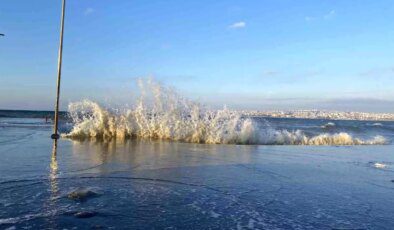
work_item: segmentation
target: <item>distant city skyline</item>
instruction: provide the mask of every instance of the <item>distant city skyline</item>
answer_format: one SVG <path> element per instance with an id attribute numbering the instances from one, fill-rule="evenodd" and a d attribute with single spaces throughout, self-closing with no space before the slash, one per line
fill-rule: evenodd
<path id="1" fill-rule="evenodd" d="M 136 91 L 136 78 L 151 77 L 167 86 L 173 87 L 183 96 L 220 109 L 224 105 L 232 109 L 275 110 L 313 109 L 345 111 L 380 112 L 394 112 L 394 5 L 391 0 L 371 1 L 293 1 L 289 0 L 269 1 L 224 1 L 137 1 L 119 0 L 115 2 L 86 0 L 87 1 L 68 0 L 66 12 L 61 99 L 61 108 L 65 111 L 69 102 L 82 100 L 86 98 L 106 104 L 129 104 Z M 55 102 L 56 70 L 61 4 L 59 0 L 2 0 L 0 4 L 0 34 L 7 34 L 0 37 L 0 109 L 52 110 Z"/>

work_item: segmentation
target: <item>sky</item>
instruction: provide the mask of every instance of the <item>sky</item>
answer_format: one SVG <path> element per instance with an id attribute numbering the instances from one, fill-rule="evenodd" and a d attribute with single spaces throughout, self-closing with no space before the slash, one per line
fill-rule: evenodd
<path id="1" fill-rule="evenodd" d="M 391 0 L 338 1 L 334 0 L 248 0 L 185 1 L 181 0 L 152 1 L 138 0 L 67 0 L 66 11 L 61 97 L 61 108 L 66 109 L 69 102 L 90 99 L 104 103 L 128 103 L 135 92 L 136 79 L 150 77 L 163 84 L 177 90 L 181 95 L 213 107 L 226 106 L 235 109 L 274 110 L 313 109 L 377 112 L 394 112 L 394 5 Z M 0 38 L 0 109 L 18 109 L 51 110 L 54 106 L 55 98 L 61 0 L 0 0 L 0 32 L 6 35 Z"/>

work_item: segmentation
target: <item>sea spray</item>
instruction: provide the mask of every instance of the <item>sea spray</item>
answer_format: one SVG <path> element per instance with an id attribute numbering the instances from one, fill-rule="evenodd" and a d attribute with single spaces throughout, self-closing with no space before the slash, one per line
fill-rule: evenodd
<path id="1" fill-rule="evenodd" d="M 62 136 L 77 139 L 84 139 L 88 138 L 103 139 L 147 138 L 185 142 L 215 144 L 254 144 L 277 145 L 362 145 L 385 144 L 386 140 L 381 136 L 377 136 L 370 140 L 361 140 L 343 132 L 334 134 L 323 133 L 318 135 L 309 137 L 299 130 L 294 131 L 282 130 L 277 130 L 269 126 L 267 122 L 263 125 L 248 117 L 242 116 L 239 112 L 230 110 L 226 108 L 219 110 L 210 110 L 195 102 L 185 99 L 172 90 L 161 85 L 151 80 L 144 81 L 140 80 L 139 84 L 141 95 L 134 108 L 119 110 L 106 108 L 93 101 L 85 100 L 69 104 L 69 113 L 73 123 L 72 131 Z"/>

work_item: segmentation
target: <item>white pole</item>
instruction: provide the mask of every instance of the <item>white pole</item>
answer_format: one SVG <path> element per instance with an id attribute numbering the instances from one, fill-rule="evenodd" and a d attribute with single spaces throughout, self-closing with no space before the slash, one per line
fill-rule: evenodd
<path id="1" fill-rule="evenodd" d="M 57 85 L 57 91 L 56 100 L 55 111 L 54 128 L 54 132 L 51 136 L 52 139 L 57 139 L 59 138 L 58 129 L 58 117 L 59 107 L 60 87 L 61 74 L 62 62 L 63 40 L 64 25 L 65 9 L 65 8 L 66 0 L 62 0 L 62 10 L 61 21 L 60 40 L 58 56 L 58 66 Z"/>

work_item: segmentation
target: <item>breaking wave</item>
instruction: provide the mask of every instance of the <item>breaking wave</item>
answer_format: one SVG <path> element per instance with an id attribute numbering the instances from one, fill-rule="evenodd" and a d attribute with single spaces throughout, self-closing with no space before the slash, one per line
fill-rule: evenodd
<path id="1" fill-rule="evenodd" d="M 386 144 L 386 139 L 380 135 L 368 140 L 357 139 L 344 132 L 333 134 L 324 133 L 314 136 L 308 136 L 301 131 L 276 130 L 267 124 L 263 125 L 250 118 L 242 116 L 239 112 L 233 111 L 226 108 L 219 110 L 209 110 L 197 103 L 187 100 L 171 90 L 151 80 L 139 81 L 141 96 L 133 108 L 119 110 L 106 108 L 93 101 L 85 100 L 69 104 L 69 113 L 74 125 L 70 132 L 61 136 L 76 139 L 84 139 L 88 138 L 103 139 L 147 138 L 185 142 L 215 144 L 254 144 L 277 145 L 363 145 Z"/>

